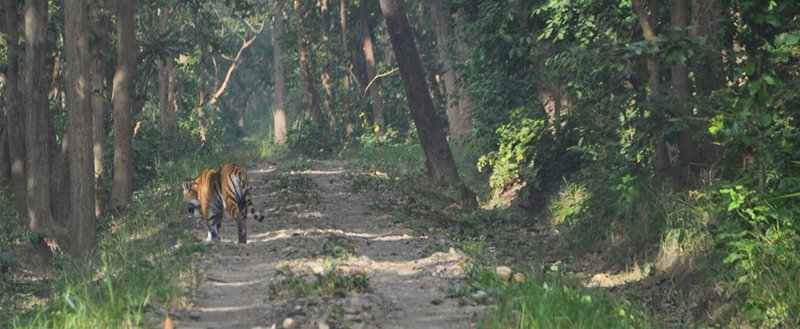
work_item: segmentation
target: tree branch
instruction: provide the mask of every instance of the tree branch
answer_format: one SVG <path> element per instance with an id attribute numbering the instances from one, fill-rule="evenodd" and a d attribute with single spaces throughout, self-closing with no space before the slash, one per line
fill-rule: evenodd
<path id="1" fill-rule="evenodd" d="M 240 48 L 236 55 L 233 59 L 226 73 L 226 75 L 222 83 L 218 88 L 209 101 L 207 105 L 212 105 L 216 103 L 221 95 L 225 92 L 230 79 L 239 62 L 244 51 L 255 41 L 259 34 L 254 34 L 250 39 L 245 41 Z"/>
<path id="2" fill-rule="evenodd" d="M 376 75 L 367 85 L 362 95 L 363 97 L 368 92 L 371 86 L 377 79 L 385 77 L 390 75 L 398 71 L 400 67 L 396 67 L 391 70 L 387 72 Z"/>

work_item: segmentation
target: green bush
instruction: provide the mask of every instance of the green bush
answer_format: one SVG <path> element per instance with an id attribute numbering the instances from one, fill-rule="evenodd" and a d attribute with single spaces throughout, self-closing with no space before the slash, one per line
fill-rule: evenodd
<path id="1" fill-rule="evenodd" d="M 533 329 L 570 328 L 648 328 L 653 326 L 644 314 L 626 302 L 617 301 L 602 290 L 596 289 L 573 289 L 566 286 L 541 283 L 534 279 L 530 278 L 519 284 L 507 283 L 502 286 L 498 300 L 497 305 L 492 307 L 483 317 L 478 327 L 487 329 L 498 328 L 529 328 Z"/>
<path id="2" fill-rule="evenodd" d="M 300 124 L 299 128 L 291 129 L 287 131 L 286 142 L 287 148 L 296 155 L 305 156 L 315 158 L 322 158 L 331 156 L 337 144 L 335 140 L 328 132 L 327 127 L 323 127 L 313 124 L 310 120 L 305 120 Z"/>
<path id="3" fill-rule="evenodd" d="M 737 316 L 765 327 L 791 327 L 800 323 L 800 229 L 797 225 L 797 218 L 800 218 L 800 206 L 788 199 L 768 198 L 761 197 L 758 192 L 746 189 L 742 185 L 721 189 L 718 195 L 721 204 L 728 204 L 725 210 L 727 220 L 718 228 L 717 237 L 727 255 L 722 262 L 734 270 L 726 275 L 730 296 L 743 295 L 747 297 L 741 300 L 744 313 Z"/>

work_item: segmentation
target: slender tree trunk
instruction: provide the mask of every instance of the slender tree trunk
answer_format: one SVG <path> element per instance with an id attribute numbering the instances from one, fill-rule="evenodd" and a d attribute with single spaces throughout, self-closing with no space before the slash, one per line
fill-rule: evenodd
<path id="1" fill-rule="evenodd" d="M 237 133 L 240 137 L 244 136 L 245 130 L 246 112 L 251 99 L 257 88 L 253 87 L 248 87 L 238 74 L 234 74 L 233 78 L 237 85 L 239 90 L 233 102 L 234 107 L 232 109 L 236 115 L 236 121 Z"/>
<path id="2" fill-rule="evenodd" d="M 443 94 L 446 100 L 446 112 L 450 135 L 454 137 L 462 137 L 463 132 L 458 131 L 458 123 L 460 119 L 460 113 L 458 105 L 458 97 L 456 94 L 456 74 L 449 56 L 448 47 L 451 37 L 450 19 L 445 13 L 442 7 L 442 3 L 438 1 L 432 1 L 430 4 L 430 11 L 432 27 L 436 40 L 436 46 L 441 67 L 441 75 L 444 82 L 444 90 Z"/>
<path id="3" fill-rule="evenodd" d="M 278 144 L 284 144 L 286 137 L 287 126 L 285 105 L 286 89 L 286 84 L 283 65 L 283 48 L 281 44 L 281 39 L 285 32 L 285 28 L 284 9 L 285 5 L 284 0 L 274 0 L 274 8 L 275 18 L 272 37 L 273 49 L 273 82 L 274 88 L 272 96 L 273 127 L 274 141 Z"/>
<path id="4" fill-rule="evenodd" d="M 368 1 L 360 1 L 359 16 L 361 31 L 362 48 L 366 65 L 367 81 L 372 81 L 377 76 L 376 63 L 374 52 L 372 33 L 370 26 Z M 381 99 L 379 90 L 380 86 L 380 81 L 379 79 L 370 85 L 368 91 L 372 100 L 373 118 L 373 130 L 377 136 L 384 136 L 383 124 L 384 106 Z"/>
<path id="5" fill-rule="evenodd" d="M 692 114 L 688 104 L 688 99 L 690 91 L 688 71 L 685 63 L 673 63 L 671 66 L 671 85 L 672 97 L 674 101 L 672 109 L 675 115 L 681 118 L 689 120 L 688 126 L 680 131 L 678 137 L 678 143 L 681 166 L 679 176 L 684 184 L 689 184 L 690 172 L 694 170 L 693 165 L 697 160 L 699 152 L 699 148 L 694 138 L 694 132 L 695 128 L 692 120 Z M 672 37 L 675 42 L 685 36 L 688 24 L 687 15 L 688 13 L 686 0 L 671 0 L 670 18 L 672 30 Z"/>
<path id="6" fill-rule="evenodd" d="M 111 203 L 112 207 L 121 207 L 129 204 L 132 196 L 132 182 L 133 178 L 131 144 L 132 135 L 131 114 L 134 105 L 133 92 L 133 79 L 136 66 L 137 50 L 137 43 L 135 31 L 135 21 L 134 17 L 137 1 L 133 0 L 117 0 L 116 6 L 117 24 L 116 28 L 118 41 L 116 71 L 114 77 L 112 98 L 114 110 L 114 173 Z"/>
<path id="7" fill-rule="evenodd" d="M 307 113 L 315 125 L 320 125 L 321 115 L 314 86 L 311 78 L 310 69 L 308 43 L 309 45 L 309 39 L 305 29 L 305 15 L 306 13 L 301 0 L 293 0 L 296 19 L 298 38 L 298 46 L 300 70 L 304 91 L 304 95 L 307 108 Z"/>
<path id="8" fill-rule="evenodd" d="M 391 42 L 397 59 L 403 83 L 408 99 L 409 106 L 427 162 L 430 176 L 436 181 L 461 190 L 463 207 L 473 209 L 477 207 L 477 202 L 474 194 L 468 189 L 461 182 L 444 132 L 429 92 L 419 55 L 403 8 L 404 4 L 402 0 L 380 0 L 381 9 L 386 20 Z"/>
<path id="9" fill-rule="evenodd" d="M 348 4 L 347 0 L 339 0 L 340 33 L 341 53 L 342 63 L 341 67 L 343 68 L 342 77 L 342 118 L 344 122 L 347 135 L 351 135 L 353 132 L 354 126 L 351 113 L 349 106 L 349 95 L 351 91 L 351 82 L 348 68 L 350 67 L 350 51 L 348 45 L 347 18 L 348 12 Z"/>
<path id="10" fill-rule="evenodd" d="M 195 112 L 198 117 L 197 124 L 201 144 L 205 144 L 207 138 L 207 134 L 205 114 L 205 109 L 204 111 L 206 93 L 205 84 L 207 77 L 207 71 L 205 67 L 206 63 L 205 54 L 202 50 L 201 53 L 198 68 L 199 73 L 198 102 L 195 108 Z"/>
<path id="11" fill-rule="evenodd" d="M 58 227 L 61 233 L 69 234 L 69 230 L 61 230 L 69 227 L 70 199 L 63 197 L 70 194 L 69 150 L 70 140 L 69 132 L 65 131 L 61 137 L 60 144 L 56 142 L 56 131 L 52 114 L 47 121 L 46 133 L 50 140 L 50 190 L 51 212 L 54 216 L 54 227 Z M 67 96 L 66 61 L 62 60 L 63 52 L 53 43 L 48 43 L 48 53 L 52 54 L 52 59 L 48 61 L 54 63 L 51 77 L 51 97 L 57 98 L 60 102 L 60 107 L 56 107 L 56 110 L 63 112 L 62 117 L 67 115 Z M 58 34 L 53 38 L 66 41 L 63 29 L 55 29 Z M 69 242 L 67 239 L 62 241 Z"/>
<path id="12" fill-rule="evenodd" d="M 174 149 L 177 145 L 177 116 L 173 107 L 174 101 L 174 83 L 173 60 L 170 55 L 166 55 L 156 60 L 159 84 L 159 105 L 161 124 L 162 143 L 169 150 Z M 167 35 L 170 17 L 170 2 L 165 2 L 163 7 L 160 12 L 160 19 L 159 32 L 162 37 Z"/>
<path id="13" fill-rule="evenodd" d="M 17 0 L 6 0 L 3 7 L 4 21 L 8 62 L 6 73 L 5 93 L 7 112 L 7 132 L 9 141 L 9 156 L 11 175 L 11 186 L 15 196 L 15 208 L 19 217 L 27 217 L 26 192 L 26 155 L 25 151 L 26 145 L 26 112 L 22 102 L 22 95 L 20 91 L 21 78 L 20 73 L 20 55 L 18 43 L 19 29 L 19 12 L 21 1 Z"/>
<path id="14" fill-rule="evenodd" d="M 48 134 L 52 119 L 48 105 L 46 71 L 46 30 L 48 14 L 46 0 L 26 0 L 24 10 L 26 48 L 25 53 L 23 101 L 26 109 L 26 130 L 27 134 L 26 143 L 27 207 L 28 229 L 33 232 L 42 231 L 49 235 L 53 233 L 54 220 L 51 209 L 50 188 L 50 172 L 52 137 Z"/>
<path id="15" fill-rule="evenodd" d="M 175 88 L 176 84 L 175 82 L 174 59 L 170 58 L 166 60 L 167 82 L 167 98 L 168 102 L 167 107 L 167 113 L 169 117 L 170 125 L 170 144 L 173 148 L 178 146 L 178 139 L 179 135 L 178 128 L 178 109 Z"/>
<path id="16" fill-rule="evenodd" d="M 323 68 L 321 78 L 324 94 L 324 105 L 328 119 L 329 126 L 332 132 L 336 130 L 335 96 L 334 94 L 331 73 L 332 67 L 335 67 L 334 59 L 323 60 L 322 64 Z M 330 39 L 330 12 L 328 0 L 321 0 L 321 15 L 323 20 L 322 25 L 322 45 L 332 53 L 332 45 Z"/>
<path id="17" fill-rule="evenodd" d="M 472 96 L 459 73 L 456 69 L 459 118 L 458 125 L 455 127 L 457 136 L 469 137 L 472 133 Z M 459 9 L 456 14 L 456 26 L 455 33 L 456 49 L 458 60 L 462 62 L 469 59 L 469 49 L 467 45 L 469 37 L 466 33 L 464 28 L 467 24 L 467 16 L 463 14 L 463 10 Z"/>
<path id="18" fill-rule="evenodd" d="M 7 121 L 7 115 L 3 114 L 0 114 L 0 182 L 7 184 L 10 182 L 11 174 L 11 170 L 9 148 L 8 132 Z"/>
<path id="19" fill-rule="evenodd" d="M 725 76 L 722 52 L 721 27 L 720 21 L 724 12 L 717 1 L 701 0 L 692 0 L 691 6 L 692 24 L 689 33 L 696 42 L 702 39 L 706 41 L 698 46 L 696 55 L 692 59 L 692 68 L 695 78 L 696 94 L 699 100 L 698 104 L 699 114 L 707 119 L 712 115 L 708 98 L 713 91 L 724 87 Z M 719 156 L 717 149 L 708 138 L 701 138 L 702 153 L 704 163 L 708 165 L 716 161 Z M 698 127 L 698 131 L 707 131 L 707 124 Z"/>
<path id="20" fill-rule="evenodd" d="M 105 113 L 107 109 L 106 97 L 107 93 L 107 60 L 110 47 L 110 19 L 106 13 L 107 5 L 105 0 L 95 2 L 91 7 L 92 36 L 91 47 L 93 59 L 91 71 L 92 75 L 91 81 L 92 95 L 91 93 L 93 133 L 93 152 L 95 175 L 95 216 L 101 216 L 104 206 L 102 195 L 102 185 L 100 179 L 105 173 L 104 165 L 105 143 Z"/>
<path id="21" fill-rule="evenodd" d="M 654 182 L 656 186 L 660 188 L 669 171 L 669 157 L 666 142 L 663 135 L 665 122 L 664 110 L 659 104 L 659 98 L 662 92 L 661 87 L 661 71 L 659 59 L 654 55 L 647 55 L 645 59 L 648 73 L 648 97 L 653 114 L 653 121 L 655 121 L 654 137 Z M 633 0 L 632 4 L 644 36 L 648 42 L 657 42 L 657 30 L 658 24 L 656 18 L 659 6 L 659 0 L 650 0 L 649 4 L 646 8 L 640 0 Z"/>
<path id="22" fill-rule="evenodd" d="M 70 191 L 70 218 L 68 226 L 71 240 L 68 246 L 68 253 L 85 260 L 94 252 L 97 244 L 96 231 L 94 185 L 94 172 L 92 146 L 92 126 L 91 78 L 90 74 L 92 59 L 89 50 L 89 25 L 88 4 L 86 0 L 65 0 L 65 42 L 67 66 L 68 132 L 70 139 L 69 153 Z"/>

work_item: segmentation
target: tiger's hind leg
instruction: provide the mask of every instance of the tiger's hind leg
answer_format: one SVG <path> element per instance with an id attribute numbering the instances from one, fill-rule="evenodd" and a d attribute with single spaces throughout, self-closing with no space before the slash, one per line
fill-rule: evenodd
<path id="1" fill-rule="evenodd" d="M 208 230 L 208 234 L 205 242 L 209 243 L 219 239 L 220 216 L 216 214 L 210 214 L 207 222 Z"/>
<path id="2" fill-rule="evenodd" d="M 235 222 L 237 222 L 238 234 L 238 243 L 242 243 L 245 244 L 247 243 L 247 230 L 245 220 L 246 220 L 246 216 L 242 216 L 240 215 L 238 220 Z"/>
<path id="3" fill-rule="evenodd" d="M 246 216 L 242 216 L 242 212 L 234 198 L 226 198 L 226 206 L 232 219 L 236 222 L 237 226 L 238 234 L 238 243 L 247 243 L 247 239 Z"/>

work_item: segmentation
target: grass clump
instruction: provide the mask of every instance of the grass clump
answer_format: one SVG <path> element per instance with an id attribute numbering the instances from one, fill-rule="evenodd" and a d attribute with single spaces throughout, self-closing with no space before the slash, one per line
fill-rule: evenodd
<path id="1" fill-rule="evenodd" d="M 369 291 L 369 276 L 366 272 L 344 273 L 335 269 L 320 273 L 308 275 L 285 274 L 283 279 L 278 280 L 273 283 L 270 288 L 272 298 L 276 299 L 293 298 L 298 298 L 310 296 L 343 296 L 347 293 L 360 293 Z"/>
<path id="2" fill-rule="evenodd" d="M 334 259 L 343 260 L 349 259 L 353 256 L 355 249 L 352 244 L 348 242 L 343 240 L 339 241 L 334 241 L 328 240 L 323 246 L 323 251 L 325 255 Z"/>
<path id="3" fill-rule="evenodd" d="M 301 171 L 311 168 L 313 164 L 313 160 L 303 157 L 299 157 L 294 159 L 288 159 L 285 161 L 278 164 L 278 171 L 282 172 Z"/>

